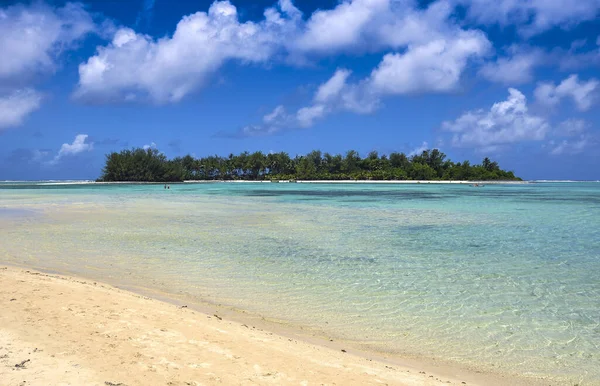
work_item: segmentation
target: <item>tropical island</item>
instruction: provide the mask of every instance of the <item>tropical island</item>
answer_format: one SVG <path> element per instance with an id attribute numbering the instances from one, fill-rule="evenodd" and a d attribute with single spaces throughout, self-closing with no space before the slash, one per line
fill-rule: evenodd
<path id="1" fill-rule="evenodd" d="M 259 151 L 254 153 L 244 152 L 237 155 L 231 154 L 227 157 L 215 156 L 196 158 L 189 155 L 169 159 L 156 149 L 133 148 L 107 154 L 105 166 L 98 181 L 105 182 L 181 182 L 187 180 L 247 180 L 251 181 L 272 180 L 433 180 L 522 181 L 511 171 L 502 170 L 497 163 L 486 157 L 481 164 L 471 165 L 469 161 L 455 163 L 448 159 L 445 154 L 437 149 L 425 150 L 420 154 L 409 156 L 403 153 L 394 152 L 388 155 L 380 155 L 375 151 L 370 152 L 365 158 L 361 158 L 358 152 L 353 150 L 347 151 L 345 155 L 324 153 L 318 150 L 292 158 L 285 152 L 265 154 Z"/>

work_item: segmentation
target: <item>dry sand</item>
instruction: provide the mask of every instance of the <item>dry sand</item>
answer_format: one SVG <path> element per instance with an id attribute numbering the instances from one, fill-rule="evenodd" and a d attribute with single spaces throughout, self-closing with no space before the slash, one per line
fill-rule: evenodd
<path id="1" fill-rule="evenodd" d="M 449 370 L 438 373 L 408 364 L 385 362 L 333 348 L 302 341 L 198 311 L 153 299 L 92 281 L 25 270 L 20 268 L 0 267 L 0 386 L 51 385 L 214 385 L 286 384 L 295 385 L 413 385 L 514 384 L 507 379 Z"/>

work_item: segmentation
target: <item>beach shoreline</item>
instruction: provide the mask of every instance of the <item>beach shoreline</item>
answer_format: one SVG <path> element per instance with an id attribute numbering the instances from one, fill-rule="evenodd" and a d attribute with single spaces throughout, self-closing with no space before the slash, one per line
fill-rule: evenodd
<path id="1" fill-rule="evenodd" d="M 294 384 L 332 383 L 353 384 L 386 384 L 427 385 L 441 384 L 524 385 L 550 384 L 537 379 L 486 373 L 476 369 L 465 369 L 448 362 L 407 358 L 358 350 L 345 342 L 335 342 L 270 322 L 244 312 L 213 304 L 184 302 L 172 295 L 146 288 L 121 288 L 87 279 L 3 264 L 0 268 L 0 305 L 4 311 L 0 317 L 0 359 L 4 354 L 0 379 L 10 379 L 9 384 L 47 384 L 48 375 L 89 377 L 85 384 L 100 384 L 118 381 L 127 385 L 144 384 L 168 384 L 163 379 L 170 379 L 171 384 L 216 384 L 228 377 L 225 383 Z M 214 356 L 217 350 L 223 363 L 197 366 L 180 363 L 182 356 Z M 121 358 L 116 371 L 91 353 L 99 351 L 116 352 Z M 105 336 L 109 324 L 121 338 L 115 342 Z M 156 344 L 163 342 L 168 345 L 169 357 L 156 350 Z M 57 352 L 48 358 L 38 358 L 39 347 L 46 347 L 44 352 Z M 64 361 L 53 364 L 66 373 L 51 372 L 49 365 L 57 358 Z M 202 335 L 207 343 L 199 346 L 189 343 L 200 339 L 195 335 Z M 241 359 L 256 352 L 261 354 L 244 364 Z M 13 367 L 26 359 L 31 359 L 22 369 Z M 224 349 L 223 336 L 231 338 Z M 269 371 L 256 371 L 256 365 L 261 369 L 269 367 Z M 38 348 L 34 353 L 26 347 Z M 66 356 L 57 354 L 65 352 L 72 353 Z M 73 361 L 78 361 L 75 372 Z M 158 318 L 148 318 L 155 313 Z M 40 330 L 49 335 L 39 335 Z M 171 333 L 160 335 L 157 331 Z M 134 308 L 141 312 L 129 312 Z M 178 336 L 176 344 L 172 336 Z"/>

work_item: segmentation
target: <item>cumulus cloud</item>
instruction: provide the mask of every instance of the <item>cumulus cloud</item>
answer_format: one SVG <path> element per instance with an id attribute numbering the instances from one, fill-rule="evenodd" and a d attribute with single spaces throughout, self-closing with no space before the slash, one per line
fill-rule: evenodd
<path id="1" fill-rule="evenodd" d="M 59 54 L 72 47 L 80 39 L 90 32 L 94 31 L 96 27 L 90 15 L 81 4 L 67 3 L 63 8 L 53 8 L 38 1 L 31 6 L 15 5 L 0 9 L 0 51 L 2 55 L 0 62 L 0 79 L 4 82 L 45 72 L 51 72 L 55 70 L 57 65 L 56 60 Z"/>
<path id="2" fill-rule="evenodd" d="M 156 39 L 127 28 L 119 28 L 109 45 L 97 47 L 97 53 L 79 66 L 79 84 L 74 95 L 79 99 L 95 101 L 132 101 L 149 100 L 156 103 L 176 102 L 201 87 L 215 71 L 228 61 L 260 64 L 280 60 L 295 63 L 305 63 L 309 58 L 342 53 L 371 52 L 402 50 L 406 52 L 387 55 L 377 72 L 373 74 L 373 84 L 390 93 L 448 90 L 455 87 L 469 59 L 487 54 L 490 44 L 486 36 L 480 31 L 462 29 L 449 18 L 454 8 L 446 1 L 437 1 L 423 9 L 411 0 L 396 2 L 389 0 L 363 0 L 343 1 L 331 10 L 318 10 L 304 20 L 301 13 L 290 0 L 280 0 L 276 7 L 265 9 L 264 20 L 240 22 L 236 8 L 228 1 L 215 1 L 206 12 L 199 12 L 182 18 L 172 36 Z M 321 109 L 316 108 L 303 111 L 308 120 Z M 394 86 L 385 86 L 387 80 Z"/>
<path id="3" fill-rule="evenodd" d="M 318 10 L 310 16 L 305 23 L 297 23 L 298 27 L 286 46 L 293 55 L 329 55 L 342 52 L 349 53 L 392 50 L 424 44 L 437 40 L 446 39 L 458 30 L 450 18 L 454 11 L 454 6 L 449 2 L 444 0 L 432 2 L 426 7 L 422 7 L 414 0 L 344 0 L 331 10 Z"/>
<path id="4" fill-rule="evenodd" d="M 142 148 L 145 150 L 153 149 L 157 149 L 157 147 L 156 143 L 152 142 L 149 144 L 145 144 Z"/>
<path id="5" fill-rule="evenodd" d="M 389 11 L 389 0 L 356 0 L 354 1 L 344 1 L 332 10 L 317 10 L 307 21 L 305 31 L 296 38 L 294 44 L 296 49 L 306 52 L 326 52 L 337 51 L 354 47 L 365 38 L 364 32 L 376 17 Z"/>
<path id="6" fill-rule="evenodd" d="M 405 54 L 386 54 L 379 65 L 373 72 L 369 81 L 373 89 L 380 94 L 402 94 L 420 92 L 447 92 L 456 88 L 469 59 L 485 55 L 490 48 L 488 39 L 479 31 L 461 31 L 457 36 L 447 39 L 436 40 L 424 45 L 410 47 Z"/>
<path id="7" fill-rule="evenodd" d="M 581 22 L 594 20 L 600 12 L 600 2 L 596 0 L 530 0 L 526 1 L 516 0 L 455 0 L 455 3 L 465 6 L 469 18 L 483 24 L 499 24 L 503 26 L 514 24 L 518 26 L 521 33 L 527 36 L 538 34 L 557 26 L 566 29 L 572 28 Z"/>
<path id="8" fill-rule="evenodd" d="M 85 134 L 77 134 L 72 144 L 64 143 L 61 147 L 58 153 L 50 163 L 51 164 L 55 164 L 62 160 L 64 157 L 73 156 L 81 153 L 88 152 L 93 150 L 93 143 L 87 141 L 89 135 Z"/>
<path id="9" fill-rule="evenodd" d="M 555 125 L 551 125 L 545 118 L 532 114 L 528 110 L 526 97 L 518 90 L 510 88 L 507 100 L 495 103 L 489 110 L 482 110 L 468 111 L 453 121 L 444 121 L 441 129 L 452 134 L 451 144 L 455 147 L 472 148 L 487 152 L 500 149 L 507 145 L 530 141 L 546 141 L 542 146 L 552 155 L 569 155 L 578 154 L 597 143 L 596 137 L 591 133 L 589 123 L 580 119 L 567 119 Z"/>
<path id="10" fill-rule="evenodd" d="M 348 82 L 351 72 L 346 69 L 338 69 L 331 78 L 319 86 L 310 105 L 300 108 L 294 113 L 288 113 L 284 106 L 278 106 L 270 113 L 264 116 L 261 124 L 246 126 L 239 132 L 243 136 L 252 136 L 273 134 L 285 129 L 311 127 L 319 120 L 334 112 L 345 111 L 361 114 L 372 113 L 380 106 L 384 97 L 395 95 L 430 92 L 449 92 L 458 88 L 462 74 L 471 58 L 485 55 L 489 48 L 489 41 L 478 31 L 466 31 L 458 30 L 447 39 L 436 40 L 423 45 L 411 46 L 402 54 L 387 54 L 369 76 L 354 83 Z"/>
<path id="11" fill-rule="evenodd" d="M 39 109 L 42 98 L 41 94 L 32 89 L 21 89 L 12 92 L 4 97 L 0 96 L 0 132 L 4 129 L 21 125 L 24 121 L 26 117 L 34 111 Z"/>
<path id="12" fill-rule="evenodd" d="M 583 111 L 589 110 L 595 100 L 598 87 L 600 83 L 596 78 L 580 82 L 578 76 L 574 74 L 565 79 L 557 86 L 552 82 L 541 82 L 536 88 L 534 93 L 538 102 L 547 106 L 556 106 L 564 97 L 570 97 L 575 104 L 578 110 Z"/>
<path id="13" fill-rule="evenodd" d="M 354 83 L 349 82 L 350 70 L 338 69 L 331 78 L 319 86 L 310 105 L 300 108 L 294 113 L 288 113 L 284 106 L 278 106 L 270 113 L 264 116 L 262 124 L 246 126 L 239 132 L 243 136 L 268 135 L 292 128 L 307 128 L 313 126 L 315 122 L 334 112 L 345 111 L 361 114 L 372 113 L 380 106 L 384 97 L 396 95 L 431 92 L 449 92 L 458 88 L 462 74 L 471 58 L 485 55 L 489 48 L 489 41 L 478 31 L 460 31 L 446 40 L 437 40 L 424 45 L 411 47 L 403 54 L 387 54 L 376 68 L 365 78 Z"/>
<path id="14" fill-rule="evenodd" d="M 525 141 L 539 141 L 544 139 L 550 128 L 549 123 L 543 118 L 532 114 L 528 112 L 526 97 L 518 89 L 510 88 L 507 100 L 495 103 L 489 111 L 479 110 L 466 112 L 454 121 L 443 122 L 442 129 L 452 133 L 452 145 L 456 147 L 471 147 L 481 149 L 490 149 L 509 144 Z"/>
<path id="15" fill-rule="evenodd" d="M 360 52 L 387 49 L 396 49 L 412 44 L 420 44 L 445 37 L 455 27 L 447 21 L 454 9 L 447 1 L 437 1 L 424 8 L 419 7 L 415 1 L 409 0 L 396 1 L 386 0 L 347 0 L 341 2 L 335 8 L 328 10 L 317 10 L 299 29 L 288 45 L 289 51 L 298 54 L 320 55 L 343 52 Z"/>
<path id="16" fill-rule="evenodd" d="M 281 14 L 274 15 L 266 13 L 265 19 L 258 23 L 248 21 L 243 23 L 239 22 L 236 8 L 227 1 L 217 1 L 210 6 L 208 12 L 200 12 L 184 17 L 178 24 L 173 36 L 156 40 L 149 36 L 140 34 L 128 28 L 122 28 L 117 31 L 111 43 L 103 47 L 98 47 L 97 53 L 79 66 L 79 82 L 75 95 L 79 99 L 107 101 L 112 100 L 142 100 L 147 98 L 156 103 L 177 102 L 207 81 L 207 77 L 227 61 L 234 60 L 246 63 L 263 63 L 273 56 L 277 47 L 281 25 Z"/>
<path id="17" fill-rule="evenodd" d="M 509 85 L 513 85 L 531 82 L 534 79 L 533 72 L 535 68 L 543 64 L 548 56 L 539 48 L 513 46 L 509 48 L 506 56 L 500 56 L 495 61 L 484 64 L 480 70 L 479 74 L 490 81 Z"/>

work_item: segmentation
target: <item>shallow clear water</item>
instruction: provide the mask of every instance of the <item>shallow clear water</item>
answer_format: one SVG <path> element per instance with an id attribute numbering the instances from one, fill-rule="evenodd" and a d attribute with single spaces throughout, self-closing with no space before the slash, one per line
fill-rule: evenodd
<path id="1" fill-rule="evenodd" d="M 146 286 L 181 295 L 223 303 L 354 342 L 362 347 L 408 355 L 445 358 L 493 371 L 548 377 L 560 383 L 600 384 L 600 183 L 539 184 L 472 187 L 465 185 L 372 185 L 242 184 L 228 183 L 171 185 L 170 191 L 159 185 L 63 185 L 0 183 L 0 261 L 80 274 L 112 282 Z"/>

